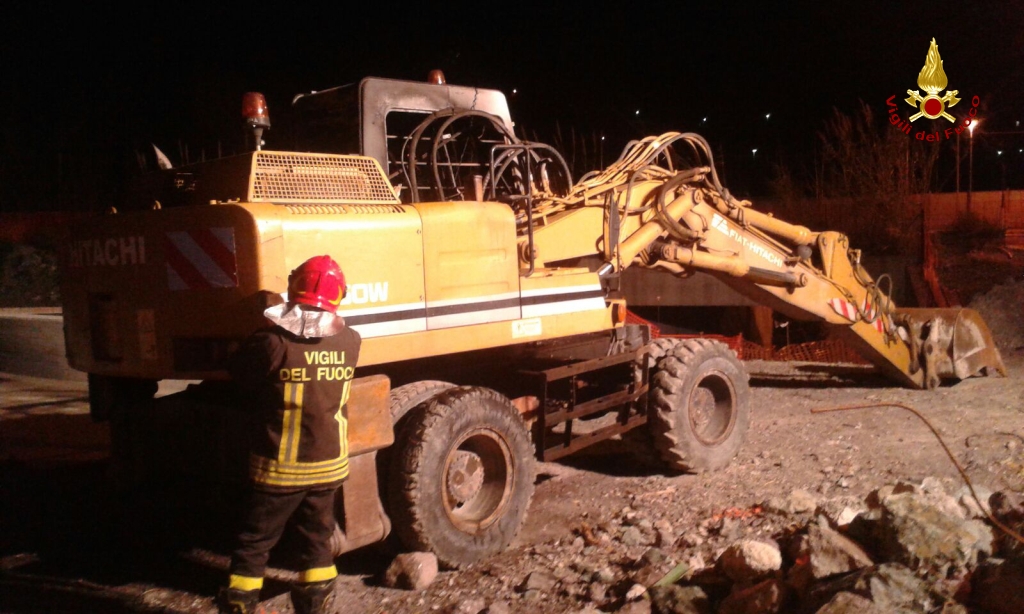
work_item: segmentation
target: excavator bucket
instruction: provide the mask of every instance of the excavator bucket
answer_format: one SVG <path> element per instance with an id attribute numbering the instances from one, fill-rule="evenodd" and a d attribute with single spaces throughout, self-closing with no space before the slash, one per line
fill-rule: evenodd
<path id="1" fill-rule="evenodd" d="M 937 387 L 942 379 L 963 379 L 977 375 L 1006 375 L 1006 370 L 989 328 L 979 313 L 973 309 L 961 308 L 933 309 L 925 308 L 896 309 L 896 319 L 909 329 L 915 357 L 919 360 L 918 367 L 924 369 L 924 385 L 929 389 Z"/>

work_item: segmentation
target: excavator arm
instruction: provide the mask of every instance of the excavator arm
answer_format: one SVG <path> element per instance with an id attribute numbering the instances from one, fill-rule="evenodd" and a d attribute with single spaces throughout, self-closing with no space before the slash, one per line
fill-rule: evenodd
<path id="1" fill-rule="evenodd" d="M 794 319 L 819 321 L 828 325 L 893 380 L 912 388 L 936 388 L 942 379 L 1006 372 L 1002 360 L 980 315 L 969 309 L 898 309 L 891 299 L 891 281 L 886 274 L 876 280 L 862 267 L 860 250 L 851 249 L 847 236 L 835 231 L 818 232 L 776 219 L 731 196 L 718 180 L 710 148 L 704 139 L 693 133 L 669 133 L 631 143 L 616 162 L 602 171 L 586 175 L 561 197 L 542 192 L 518 202 L 522 257 L 532 269 L 597 254 L 603 262 L 598 271 L 607 277 L 631 266 L 662 268 L 682 277 L 698 270 L 716 276 L 735 290 Z M 690 147 L 702 165 L 683 168 L 675 167 L 671 147 Z"/>

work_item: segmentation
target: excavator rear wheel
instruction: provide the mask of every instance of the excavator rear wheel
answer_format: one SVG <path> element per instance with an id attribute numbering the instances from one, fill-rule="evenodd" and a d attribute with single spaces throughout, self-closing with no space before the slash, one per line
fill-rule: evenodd
<path id="1" fill-rule="evenodd" d="M 500 552 L 508 546 L 523 524 L 534 486 L 534 453 L 529 434 L 518 411 L 506 397 L 490 389 L 475 387 L 460 387 L 443 392 L 431 401 L 412 410 L 395 444 L 395 457 L 389 482 L 389 502 L 396 533 L 406 548 L 433 552 L 445 568 L 459 568 Z"/>
<path id="2" fill-rule="evenodd" d="M 415 409 L 422 405 L 424 406 L 431 400 L 445 391 L 457 386 L 452 383 L 435 380 L 422 380 L 393 388 L 390 393 L 389 408 L 396 441 L 401 437 L 401 433 L 407 422 L 407 416 Z M 390 475 L 392 463 L 397 462 L 394 457 L 395 446 L 390 446 L 377 452 L 376 458 L 378 474 L 383 479 Z M 389 494 L 386 484 L 382 482 L 379 489 L 382 501 L 390 514 Z"/>
<path id="3" fill-rule="evenodd" d="M 705 339 L 687 339 L 676 344 L 657 363 L 652 379 L 650 402 L 650 426 L 655 445 L 662 460 L 673 470 L 684 472 L 700 472 L 716 470 L 725 467 L 737 453 L 745 438 L 750 421 L 748 374 L 733 352 L 725 344 Z"/>

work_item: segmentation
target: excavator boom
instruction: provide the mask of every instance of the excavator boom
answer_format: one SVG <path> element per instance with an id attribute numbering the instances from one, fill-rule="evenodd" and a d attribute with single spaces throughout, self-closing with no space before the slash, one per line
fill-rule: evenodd
<path id="1" fill-rule="evenodd" d="M 694 133 L 669 133 L 632 143 L 615 164 L 576 183 L 565 197 L 538 196 L 529 198 L 528 247 L 525 251 L 542 264 L 595 254 L 594 234 L 601 236 L 596 245 L 604 263 L 600 273 L 611 276 L 632 265 L 661 268 L 681 276 L 700 270 L 719 278 L 735 290 L 794 319 L 824 322 L 893 380 L 912 388 L 934 388 L 944 379 L 1006 372 L 983 318 L 971 309 L 898 309 L 891 299 L 891 281 L 886 274 L 875 280 L 861 265 L 861 251 L 851 248 L 847 236 L 835 231 L 818 232 L 774 218 L 733 197 L 719 182 L 708 143 Z M 690 146 L 700 159 L 701 165 L 675 169 L 671 147 Z"/>

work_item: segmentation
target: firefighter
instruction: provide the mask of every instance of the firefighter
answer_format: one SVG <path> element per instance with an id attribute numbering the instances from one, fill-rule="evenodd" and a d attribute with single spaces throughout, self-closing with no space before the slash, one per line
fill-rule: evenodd
<path id="1" fill-rule="evenodd" d="M 335 528 L 334 509 L 335 492 L 348 475 L 347 402 L 361 341 L 357 332 L 347 327 L 336 311 L 346 292 L 345 278 L 338 264 L 327 255 L 310 258 L 289 274 L 287 302 L 266 310 L 265 315 L 275 326 L 252 334 L 232 357 L 229 369 L 255 417 L 250 463 L 250 495 L 232 559 L 229 582 L 217 595 L 220 612 L 247 614 L 256 611 L 268 556 L 290 518 L 303 545 L 297 554 L 299 579 L 290 592 L 297 614 L 326 612 L 337 574 L 329 542 Z"/>

